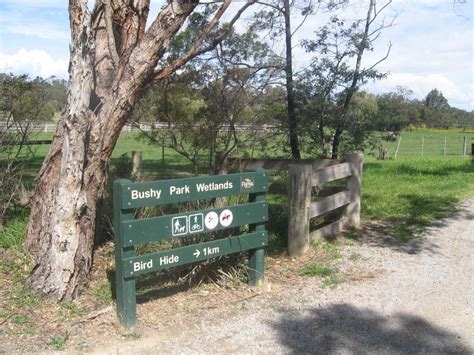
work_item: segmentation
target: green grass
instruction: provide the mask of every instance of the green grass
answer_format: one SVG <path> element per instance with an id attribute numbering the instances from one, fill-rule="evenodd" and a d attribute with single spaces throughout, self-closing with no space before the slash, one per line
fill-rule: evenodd
<path id="1" fill-rule="evenodd" d="M 131 331 L 133 332 L 123 333 L 121 336 L 122 339 L 129 340 L 137 340 L 141 337 L 139 333 L 135 332 Z"/>
<path id="2" fill-rule="evenodd" d="M 331 275 L 325 279 L 323 281 L 321 285 L 322 288 L 326 288 L 327 287 L 332 289 L 333 288 L 338 287 L 336 286 L 346 281 L 344 279 L 340 276 L 334 274 L 332 275 Z"/>
<path id="3" fill-rule="evenodd" d="M 355 252 L 356 253 L 352 253 L 349 257 L 349 260 L 354 261 L 363 260 L 364 258 L 362 254 Z"/>
<path id="4" fill-rule="evenodd" d="M 14 250 L 21 250 L 23 243 L 23 238 L 25 234 L 27 226 L 27 216 L 25 215 L 18 218 L 12 220 L 4 227 L 0 231 L 0 248 Z"/>
<path id="5" fill-rule="evenodd" d="M 66 335 L 62 336 L 58 335 L 60 336 L 55 336 L 50 338 L 47 342 L 47 345 L 54 347 L 56 350 L 60 350 L 64 348 L 68 339 L 68 336 Z"/>
<path id="6" fill-rule="evenodd" d="M 362 217 L 366 220 L 381 220 L 391 222 L 395 222 L 394 227 L 399 229 L 398 234 L 407 238 L 411 235 L 411 228 L 420 228 L 436 220 L 447 216 L 453 211 L 456 203 L 462 199 L 474 195 L 474 165 L 469 159 L 437 157 L 439 158 L 418 158 L 378 161 L 368 158 L 364 165 L 362 204 Z"/>
<path id="7" fill-rule="evenodd" d="M 337 269 L 318 263 L 315 263 L 303 268 L 299 271 L 299 275 L 302 276 L 318 276 L 327 277 L 337 273 Z"/>
<path id="8" fill-rule="evenodd" d="M 112 291 L 110 283 L 107 281 L 105 281 L 97 285 L 92 289 L 91 288 L 91 293 L 94 297 L 96 299 L 102 303 L 104 305 L 109 305 L 113 302 Z"/>

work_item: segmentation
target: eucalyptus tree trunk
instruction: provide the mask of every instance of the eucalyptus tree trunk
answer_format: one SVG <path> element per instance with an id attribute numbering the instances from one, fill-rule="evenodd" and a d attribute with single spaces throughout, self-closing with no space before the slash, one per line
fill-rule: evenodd
<path id="1" fill-rule="evenodd" d="M 171 40 L 197 5 L 197 0 L 169 0 L 147 30 L 146 27 L 150 0 L 97 0 L 92 12 L 87 8 L 87 0 L 69 0 L 69 8 L 71 31 L 71 44 L 68 99 L 64 113 L 59 123 L 49 152 L 37 177 L 36 188 L 33 198 L 27 233 L 26 245 L 36 264 L 28 281 L 30 288 L 58 300 L 71 300 L 88 281 L 91 266 L 96 214 L 96 201 L 102 195 L 107 178 L 107 166 L 120 133 L 137 101 L 141 98 L 144 89 L 149 83 L 163 79 L 195 56 L 214 47 L 203 45 L 231 1 L 224 1 L 207 27 L 183 56 L 159 71 L 155 71 L 158 62 L 163 55 Z M 217 45 L 219 38 L 211 44 Z"/>

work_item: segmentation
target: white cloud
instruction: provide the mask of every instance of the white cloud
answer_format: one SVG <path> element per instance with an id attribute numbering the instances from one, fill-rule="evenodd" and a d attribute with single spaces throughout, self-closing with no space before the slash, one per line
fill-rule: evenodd
<path id="1" fill-rule="evenodd" d="M 33 77 L 38 76 L 45 78 L 52 76 L 54 76 L 65 79 L 68 79 L 68 60 L 63 58 L 55 59 L 50 56 L 46 51 L 38 49 L 26 49 L 22 48 L 13 54 L 4 53 L 0 52 L 0 72 L 18 74 L 28 74 Z"/>
<path id="2" fill-rule="evenodd" d="M 390 74 L 385 80 L 367 84 L 365 88 L 371 91 L 378 93 L 393 91 L 399 86 L 407 87 L 413 91 L 415 97 L 419 99 L 425 98 L 429 91 L 435 88 L 441 91 L 451 105 L 469 110 L 471 110 L 474 97 L 474 85 L 470 85 L 462 86 L 458 83 L 454 82 L 447 77 L 441 74 L 425 74 L 399 73 L 395 72 Z"/>
<path id="3" fill-rule="evenodd" d="M 19 34 L 29 36 L 34 36 L 46 39 L 53 40 L 68 40 L 70 37 L 69 31 L 63 30 L 54 26 L 47 24 L 42 24 L 34 23 L 27 26 L 21 25 L 13 25 L 7 26 L 7 31 L 13 34 Z"/>
<path id="4" fill-rule="evenodd" d="M 38 7 L 42 8 L 49 7 L 58 8 L 62 7 L 67 6 L 67 3 L 63 0 L 2 0 L 2 4 L 11 6 L 20 7 Z"/>
<path id="5" fill-rule="evenodd" d="M 390 75 L 382 81 L 366 85 L 364 89 L 378 93 L 392 91 L 398 86 L 404 86 L 414 90 L 414 98 L 423 99 L 432 88 L 438 88 L 448 100 L 450 105 L 468 110 L 474 110 L 474 49 L 472 20 L 474 7 L 472 3 L 461 4 L 459 1 L 453 9 L 453 1 L 431 0 L 395 0 L 386 13 L 388 17 L 396 13 L 398 16 L 393 27 L 385 29 L 375 44 L 375 52 L 365 52 L 362 66 L 369 67 L 385 56 L 390 41 L 393 45 L 389 58 L 380 64 L 377 69 Z M 367 2 L 355 1 L 340 14 L 346 18 L 354 18 L 363 17 Z M 299 34 L 299 38 L 314 38 L 313 32 L 328 19 L 318 17 L 307 22 Z M 296 48 L 294 62 L 299 68 L 307 65 L 309 55 L 300 48 Z"/>

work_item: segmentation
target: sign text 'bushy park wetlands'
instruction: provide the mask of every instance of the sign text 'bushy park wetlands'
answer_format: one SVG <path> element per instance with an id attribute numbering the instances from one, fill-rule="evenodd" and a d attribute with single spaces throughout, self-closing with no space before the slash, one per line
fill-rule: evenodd
<path id="1" fill-rule="evenodd" d="M 229 181 L 224 182 L 226 183 L 203 183 L 195 184 L 194 187 L 196 192 L 202 192 L 222 190 L 229 190 L 233 188 L 233 183 Z M 131 200 L 140 199 L 153 198 L 160 199 L 162 191 L 161 189 L 152 189 L 145 191 L 131 190 Z M 185 184 L 181 186 L 170 186 L 168 193 L 170 197 L 175 195 L 190 194 L 192 185 Z"/>
<path id="2" fill-rule="evenodd" d="M 122 207 L 138 207 L 159 204 L 173 203 L 198 199 L 202 199 L 246 193 L 251 193 L 258 190 L 266 190 L 266 182 L 258 175 L 241 173 L 243 174 L 215 176 L 210 183 L 209 178 L 197 178 L 166 180 L 159 182 L 149 182 L 135 183 L 127 188 L 123 193 L 125 205 Z"/>

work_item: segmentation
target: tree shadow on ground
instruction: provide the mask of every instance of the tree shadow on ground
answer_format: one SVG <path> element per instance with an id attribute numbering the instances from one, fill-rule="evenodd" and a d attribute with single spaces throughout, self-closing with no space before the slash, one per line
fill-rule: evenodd
<path id="1" fill-rule="evenodd" d="M 462 341 L 460 336 L 430 323 L 424 319 L 419 317 L 401 313 L 391 316 L 387 316 L 368 309 L 360 309 L 348 304 L 341 303 L 322 309 L 314 309 L 308 317 L 295 317 L 292 311 L 287 310 L 281 315 L 281 320 L 273 325 L 278 332 L 282 344 L 290 349 L 290 353 L 301 354 L 336 354 L 340 353 L 363 354 L 371 353 L 376 354 L 471 354 L 472 350 Z"/>
<path id="2" fill-rule="evenodd" d="M 406 225 L 404 221 L 396 222 L 393 221 L 389 222 L 383 221 L 381 222 L 372 222 L 366 223 L 360 230 L 352 230 L 345 233 L 346 237 L 356 240 L 364 244 L 376 247 L 387 247 L 402 253 L 413 254 L 418 254 L 422 252 L 429 252 L 435 254 L 439 253 L 439 247 L 437 243 L 415 235 L 420 233 L 420 230 L 412 229 Z"/>
<path id="3" fill-rule="evenodd" d="M 368 222 L 359 230 L 346 233 L 349 238 L 358 240 L 367 244 L 382 247 L 390 247 L 398 251 L 410 254 L 417 254 L 423 251 L 428 251 L 433 253 L 437 252 L 438 246 L 436 243 L 423 237 L 426 231 L 433 228 L 439 228 L 446 227 L 451 221 L 470 220 L 474 219 L 474 212 L 460 205 L 458 199 L 436 196 L 428 196 L 408 195 L 401 195 L 409 204 L 408 211 L 408 216 L 402 220 L 393 219 L 385 221 Z"/>

